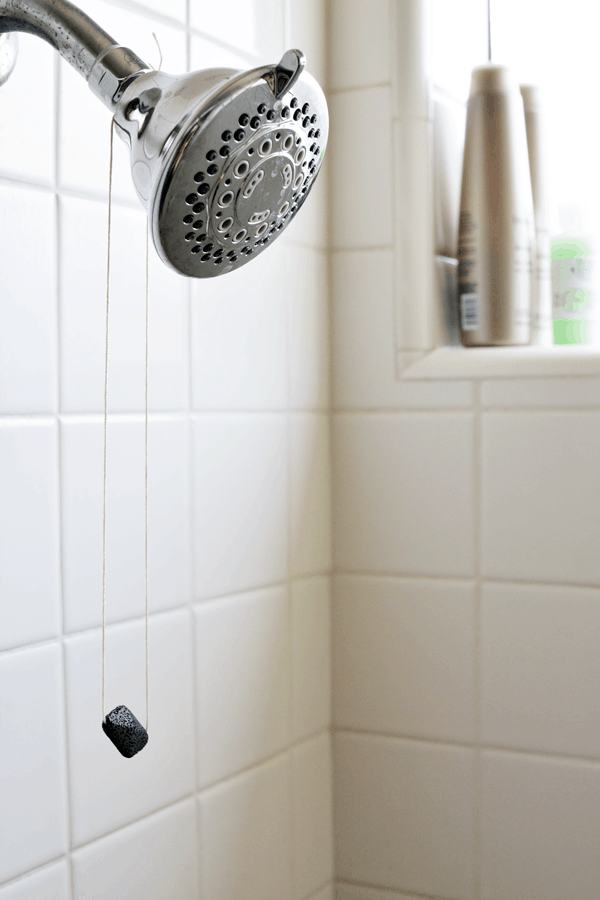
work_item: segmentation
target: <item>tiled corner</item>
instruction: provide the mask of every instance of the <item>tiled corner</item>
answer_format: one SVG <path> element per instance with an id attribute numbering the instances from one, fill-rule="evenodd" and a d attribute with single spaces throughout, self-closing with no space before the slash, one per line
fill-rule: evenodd
<path id="1" fill-rule="evenodd" d="M 389 3 L 385 0 L 372 0 L 368 5 L 361 0 L 332 0 L 329 11 L 331 34 L 335 35 L 335 39 L 329 42 L 329 86 L 331 90 L 340 90 L 377 85 L 389 82 L 391 76 Z"/>
<path id="2" fill-rule="evenodd" d="M 291 900 L 292 828 L 290 760 L 287 754 L 204 791 L 199 797 L 200 811 L 202 894 L 204 900 L 265 900 Z"/>
<path id="3" fill-rule="evenodd" d="M 303 900 L 324 884 L 333 878 L 333 840 L 331 739 L 328 731 L 293 749 L 291 758 L 292 776 L 294 854 L 294 900 Z"/>
<path id="4" fill-rule="evenodd" d="M 159 812 L 75 851 L 73 857 L 74 900 L 103 900 L 116 894 L 124 898 L 142 897 L 146 900 L 198 900 L 198 840 L 196 824 L 196 805 L 194 799 L 190 799 Z"/>
<path id="5" fill-rule="evenodd" d="M 292 717 L 293 739 L 298 740 L 329 727 L 331 719 L 331 632 L 330 609 L 330 577 L 314 577 L 293 581 L 291 585 L 292 625 Z"/>
<path id="6" fill-rule="evenodd" d="M 216 415 L 194 417 L 194 482 L 196 599 L 205 599 L 284 580 L 287 574 L 288 514 L 287 491 L 287 435 L 285 414 Z"/>
<path id="7" fill-rule="evenodd" d="M 590 450 L 600 442 L 600 413 L 591 411 L 574 412 L 510 412 L 487 413 L 482 416 L 482 569 L 485 578 L 552 583 L 593 584 L 600 580 L 600 523 L 597 513 L 600 502 L 600 486 L 594 454 Z"/>
<path id="8" fill-rule="evenodd" d="M 334 772 L 336 821 L 336 874 L 340 879 L 383 886 L 402 891 L 467 900 L 474 899 L 474 831 L 473 818 L 474 784 L 473 753 L 466 748 L 338 732 L 335 736 Z"/>
<path id="9" fill-rule="evenodd" d="M 597 838 L 600 828 L 600 766 L 596 764 L 488 751 L 483 758 L 481 810 L 481 900 L 542 900 L 577 897 L 577 900 L 596 900 L 599 892 Z"/>
<path id="10" fill-rule="evenodd" d="M 431 21 L 433 11 L 432 4 L 425 3 L 421 0 L 403 0 L 403 2 L 391 4 L 391 11 L 392 80 L 394 105 L 392 110 L 396 118 L 428 120 L 430 114 L 429 77 L 430 60 L 428 59 Z"/>
<path id="11" fill-rule="evenodd" d="M 329 409 L 329 310 L 327 290 L 327 259 L 324 252 L 290 245 L 286 250 L 286 281 L 284 294 L 288 308 L 289 406 L 293 409 Z"/>
<path id="12" fill-rule="evenodd" d="M 0 655 L 0 707 L 2 711 L 2 741 L 0 745 L 0 771 L 11 777 L 3 777 L 2 805 L 0 812 L 0 882 L 8 880 L 44 863 L 63 855 L 67 849 L 67 810 L 63 694 L 60 645 L 53 644 Z"/>
<path id="13" fill-rule="evenodd" d="M 333 611 L 334 657 L 334 720 L 335 726 L 366 731 L 466 742 L 474 739 L 475 699 L 475 593 L 473 584 L 423 579 L 396 579 L 370 578 L 338 575 L 335 579 Z"/>
<path id="14" fill-rule="evenodd" d="M 2 115 L 0 119 L 0 174 L 12 178 L 50 185 L 53 181 L 55 162 L 55 73 L 56 53 L 47 43 L 32 35 L 18 34 L 19 45 L 17 63 L 7 82 L 2 87 Z M 27 114 L 24 114 L 24 97 L 28 97 Z M 23 242 L 30 254 L 31 244 Z M 35 241 L 36 245 L 43 245 L 43 241 Z M 35 231 L 40 234 L 36 222 Z M 45 240 L 48 234 L 42 231 Z M 5 217 L 3 205 L 3 222 Z"/>
<path id="15" fill-rule="evenodd" d="M 192 287 L 192 355 L 193 405 L 195 409 L 211 410 L 284 409 L 286 405 L 287 356 L 285 286 L 285 247 L 278 243 L 268 254 L 263 254 L 242 268 L 223 277 L 196 280 Z"/>
<path id="16" fill-rule="evenodd" d="M 391 246 L 393 239 L 392 145 L 390 88 L 374 87 L 333 95 L 330 102 L 331 130 L 329 154 L 336 162 L 331 171 L 332 210 L 331 237 L 334 248 L 342 249 Z M 365 165 L 366 150 L 357 153 L 357 137 L 359 135 L 377 135 L 377 165 Z M 360 191 L 360 215 L 357 215 L 356 191 Z"/>
<path id="17" fill-rule="evenodd" d="M 371 414 L 335 415 L 333 428 L 334 444 L 334 559 L 338 570 L 394 574 L 466 577 L 472 575 L 474 560 L 472 416 L 465 413 L 404 413 L 400 415 Z"/>
<path id="18" fill-rule="evenodd" d="M 99 625 L 102 619 L 103 425 L 100 417 L 67 418 L 61 425 L 63 564 L 66 631 L 74 631 Z M 148 431 L 148 508 L 149 598 L 150 610 L 155 611 L 185 604 L 190 598 L 188 423 L 182 418 L 152 417 Z M 145 527 L 144 490 L 144 421 L 140 417 L 134 420 L 125 418 L 109 422 L 107 440 L 106 576 L 107 622 L 143 615 L 145 607 L 144 540 Z"/>
<path id="19" fill-rule="evenodd" d="M 133 760 L 123 758 L 102 730 L 101 675 L 101 633 L 97 631 L 69 638 L 66 643 L 68 723 L 73 846 L 78 846 L 191 793 L 195 788 L 192 686 L 193 676 L 190 614 L 179 611 L 155 615 L 150 618 L 149 650 L 150 690 L 149 743 Z M 145 725 L 145 633 L 143 620 L 108 627 L 106 638 L 106 713 L 122 703 Z"/>
<path id="20" fill-rule="evenodd" d="M 276 587 L 237 597 L 200 604 L 195 611 L 197 685 L 198 765 L 201 785 L 210 784 L 283 749 L 290 740 L 290 674 L 289 659 L 290 627 L 287 591 L 285 587 Z"/>
<path id="21" fill-rule="evenodd" d="M 331 498 L 329 417 L 325 415 L 296 414 L 290 418 L 290 513 L 291 517 L 290 538 L 290 559 L 291 575 L 298 576 L 323 573 L 331 569 Z"/>
<path id="22" fill-rule="evenodd" d="M 0 420 L 0 591 L 3 601 L 0 605 L 0 650 L 55 637 L 60 629 L 60 614 L 57 427 L 52 419 L 29 419 L 16 418 Z"/>
<path id="23" fill-rule="evenodd" d="M 546 585 L 484 584 L 482 600 L 482 645 L 481 732 L 483 741 L 492 745 L 591 757 L 600 756 L 600 729 L 596 714 L 600 673 L 597 636 L 600 631 L 600 591 L 596 589 Z"/>
<path id="24" fill-rule="evenodd" d="M 61 410 L 68 413 L 102 412 L 104 403 L 105 328 L 106 320 L 106 208 L 105 203 L 66 197 L 62 199 L 60 207 L 61 239 L 60 269 L 61 389 Z M 112 214 L 108 405 L 111 412 L 143 411 L 145 399 L 145 221 L 143 212 L 114 205 Z M 150 245 L 151 263 L 149 295 L 149 410 L 154 411 L 179 410 L 187 407 L 187 286 L 184 279 L 167 271 Z"/>
<path id="25" fill-rule="evenodd" d="M 0 270 L 2 274 L 2 290 L 0 294 L 0 314 L 2 318 L 0 337 L 0 413 L 51 413 L 57 410 L 57 365 L 56 230 L 55 201 L 51 194 L 21 189 L 15 186 L 0 185 Z M 44 238 L 31 244 L 33 230 Z M 5 98 L 4 92 L 10 85 L 10 81 L 3 87 L 2 102 Z"/>
<path id="26" fill-rule="evenodd" d="M 0 889 L 0 900 L 71 900 L 68 870 L 66 860 L 55 863 L 34 872 Z"/>
<path id="27" fill-rule="evenodd" d="M 332 257 L 332 346 L 333 404 L 336 409 L 458 408 L 471 406 L 473 397 L 471 382 L 457 380 L 403 382 L 399 380 L 396 353 L 394 254 L 392 249 L 374 250 L 337 251 Z"/>

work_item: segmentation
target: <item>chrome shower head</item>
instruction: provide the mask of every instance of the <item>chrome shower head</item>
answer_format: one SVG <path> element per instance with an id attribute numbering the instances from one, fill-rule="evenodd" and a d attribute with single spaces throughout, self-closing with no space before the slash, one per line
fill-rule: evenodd
<path id="1" fill-rule="evenodd" d="M 307 197 L 321 165 L 328 134 L 328 117 L 324 95 L 315 80 L 304 71 L 304 56 L 296 50 L 287 52 L 278 66 L 262 67 L 246 72 L 224 69 L 207 70 L 176 78 L 157 72 L 142 73 L 123 93 L 114 112 L 117 131 L 130 144 L 133 181 L 137 192 L 148 212 L 153 239 L 161 258 L 183 274 L 207 278 L 239 267 L 266 248 L 290 222 Z"/>
<path id="2" fill-rule="evenodd" d="M 133 182 L 137 193 L 147 211 L 154 244 L 162 260 L 183 275 L 209 278 L 240 267 L 265 249 L 286 227 L 304 203 L 320 169 L 328 137 L 328 114 L 324 94 L 315 80 L 305 71 L 304 55 L 298 50 L 289 50 L 277 65 L 263 66 L 246 72 L 229 69 L 209 69 L 177 77 L 152 70 L 129 50 L 120 46 L 68 0 L 0 0 L 0 32 L 26 31 L 47 39 L 88 81 L 90 88 L 114 113 L 116 131 L 130 146 Z"/>

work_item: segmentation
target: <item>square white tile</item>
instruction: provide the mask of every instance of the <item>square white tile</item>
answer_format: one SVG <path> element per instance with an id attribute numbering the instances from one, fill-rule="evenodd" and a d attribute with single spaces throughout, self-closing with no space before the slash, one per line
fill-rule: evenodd
<path id="1" fill-rule="evenodd" d="M 99 631 L 71 638 L 66 641 L 67 685 L 72 831 L 73 846 L 78 846 L 191 793 L 195 787 L 195 756 L 192 694 L 191 622 L 189 612 L 180 611 L 151 616 L 149 646 L 150 699 L 148 744 L 133 760 L 122 757 L 101 728 L 101 636 Z M 108 627 L 106 639 L 106 713 L 122 703 L 145 725 L 145 637 L 143 620 Z"/>
<path id="2" fill-rule="evenodd" d="M 288 512 L 287 489 L 287 432 L 285 415 L 250 414 L 244 415 L 205 415 L 194 420 L 194 492 L 196 599 L 203 599 L 282 581 L 287 576 Z"/>
<path id="3" fill-rule="evenodd" d="M 58 394 L 57 373 L 57 322 L 58 316 L 56 290 L 56 222 L 54 197 L 48 193 L 20 189 L 16 186 L 0 185 L 0 203 L 2 210 L 0 221 L 0 270 L 2 274 L 2 291 L 0 297 L 0 314 L 2 318 L 0 337 L 0 413 L 47 413 L 56 411 Z M 32 226 L 43 239 L 31 243 Z M 10 79 L 2 90 L 10 86 Z"/>
<path id="4" fill-rule="evenodd" d="M 331 238 L 334 248 L 343 249 L 391 246 L 393 241 L 393 207 L 391 186 L 393 182 L 391 110 L 390 88 L 386 87 L 374 87 L 333 95 L 330 99 L 331 133 L 329 155 L 336 162 L 331 171 Z M 377 135 L 376 165 L 365 165 L 364 135 Z M 356 213 L 356 190 L 360 192 L 360 216 Z"/>
<path id="5" fill-rule="evenodd" d="M 331 471 L 330 436 L 329 417 L 325 415 L 307 414 L 294 414 L 290 420 L 290 470 L 291 474 L 290 507 L 291 521 L 290 532 L 291 550 L 290 557 L 291 573 L 295 576 L 323 573 L 331 569 Z"/>
<path id="6" fill-rule="evenodd" d="M 65 62 L 60 64 L 59 163 L 59 177 L 61 186 L 72 190 L 105 196 L 108 191 L 110 134 L 111 116 L 109 110 L 91 93 L 84 79 Z M 186 68 L 186 46 L 184 28 L 171 27 L 164 22 L 100 0 L 86 0 L 85 11 L 91 17 L 121 45 L 128 47 L 150 66 L 158 67 L 160 55 L 152 34 L 156 33 L 163 58 L 162 71 L 183 74 Z M 114 199 L 127 201 L 142 209 L 134 189 L 130 172 L 129 149 L 115 134 L 114 147 L 113 193 Z M 169 9 L 174 15 L 183 4 L 183 0 L 174 0 Z"/>
<path id="7" fill-rule="evenodd" d="M 192 0 L 190 7 L 190 26 L 202 34 L 246 53 L 265 58 L 264 63 L 277 63 L 286 49 L 284 45 L 284 3 L 273 3 L 268 0 L 232 0 L 228 5 L 228 15 L 223 16 L 221 7 L 205 3 L 201 0 Z"/>
<path id="8" fill-rule="evenodd" d="M 287 365 L 285 292 L 285 247 L 279 244 L 241 269 L 220 278 L 195 279 L 192 291 L 192 371 L 194 408 L 207 410 L 284 409 L 287 404 Z"/>
<path id="9" fill-rule="evenodd" d="M 195 800 L 190 799 L 168 808 L 117 831 L 76 851 L 73 855 L 74 900 L 106 900 L 117 892 L 121 898 L 143 897 L 148 900 L 198 900 L 198 843 Z"/>
<path id="10" fill-rule="evenodd" d="M 391 78 L 390 53 L 390 4 L 385 0 L 372 0 L 367 5 L 361 0 L 334 0 L 330 5 L 330 34 L 329 87 L 333 90 L 339 90 L 377 85 L 389 82 Z"/>
<path id="11" fill-rule="evenodd" d="M 0 173 L 11 178 L 51 185 L 54 179 L 55 157 L 55 74 L 56 52 L 44 41 L 33 35 L 19 34 L 18 38 L 19 46 L 17 60 L 14 70 L 2 89 L 2 115 L 0 121 Z M 33 246 L 42 248 L 49 235 L 32 219 L 30 225 L 41 239 L 34 242 Z M 32 246 L 23 233 L 23 245 L 31 252 Z"/>
<path id="12" fill-rule="evenodd" d="M 61 343 L 61 408 L 63 412 L 103 411 L 106 307 L 106 210 L 105 203 L 64 197 L 60 206 L 61 248 L 61 290 L 60 313 Z M 112 218 L 108 404 L 111 411 L 143 411 L 145 391 L 145 225 L 143 212 L 114 205 Z M 179 410 L 187 407 L 187 287 L 185 279 L 168 271 L 150 246 L 149 353 L 149 407 L 151 411 Z"/>
<path id="13" fill-rule="evenodd" d="M 481 807 L 481 900 L 540 900 L 576 898 L 580 900 L 595 900 L 598 896 L 598 859 L 597 838 L 600 828 L 600 766 L 583 762 L 560 760 L 497 752 L 484 753 Z"/>
<path id="14" fill-rule="evenodd" d="M 0 900 L 70 900 L 71 896 L 70 891 L 67 863 L 63 860 L 35 872 L 0 889 Z"/>
<path id="15" fill-rule="evenodd" d="M 61 424 L 62 477 L 63 574 L 66 630 L 73 631 L 100 625 L 102 616 L 102 567 L 103 423 L 98 416 L 95 420 L 70 418 Z M 148 444 L 148 505 L 149 601 L 152 612 L 187 603 L 190 597 L 189 472 L 188 459 L 189 425 L 183 418 L 153 417 L 149 423 Z M 144 543 L 144 422 L 140 416 L 137 420 L 121 419 L 109 421 L 107 443 L 106 595 L 107 601 L 106 613 L 108 622 L 143 615 L 145 606 Z"/>
<path id="16" fill-rule="evenodd" d="M 331 720 L 331 636 L 330 581 L 326 576 L 295 581 L 291 585 L 292 621 L 292 670 L 293 678 L 292 715 L 293 737 L 296 741 L 329 727 Z"/>
<path id="17" fill-rule="evenodd" d="M 475 599 L 473 584 L 411 579 L 386 579 L 337 575 L 335 579 L 333 611 L 334 659 L 334 722 L 339 727 L 375 732 L 468 742 L 474 740 L 475 698 Z"/>
<path id="18" fill-rule="evenodd" d="M 0 707 L 2 711 L 2 741 L 0 745 L 0 770 L 4 773 L 0 814 L 0 881 L 6 881 L 67 852 L 67 792 L 65 758 L 63 692 L 60 644 L 51 645 L 0 655 Z"/>
<path id="19" fill-rule="evenodd" d="M 482 568 L 484 577 L 508 580 L 594 584 L 600 579 L 600 523 L 597 513 L 600 502 L 600 482 L 592 449 L 600 440 L 600 413 L 581 411 L 577 412 L 542 412 L 488 413 L 482 416 Z"/>
<path id="20" fill-rule="evenodd" d="M 333 425 L 334 537 L 334 557 L 337 568 L 348 571 L 464 577 L 472 575 L 474 561 L 472 485 L 472 416 L 465 413 L 405 413 L 398 415 L 371 414 L 335 416 Z"/>
<path id="21" fill-rule="evenodd" d="M 331 740 L 329 732 L 325 732 L 315 738 L 295 748 L 292 753 L 293 816 L 294 828 L 294 900 L 302 900 L 324 884 L 333 878 L 333 844 Z"/>
<path id="22" fill-rule="evenodd" d="M 200 811 L 202 897 L 208 900 L 286 900 L 292 899 L 292 821 L 290 760 L 286 755 L 204 791 L 199 797 Z"/>
<path id="23" fill-rule="evenodd" d="M 482 646 L 481 729 L 482 739 L 488 744 L 591 757 L 600 756 L 600 729 L 595 712 L 600 692 L 600 663 L 597 650 L 597 636 L 600 629 L 600 591 L 588 588 L 500 584 L 484 584 L 482 603 Z"/>
<path id="24" fill-rule="evenodd" d="M 60 631 L 60 610 L 57 429 L 53 419 L 4 419 L 0 427 L 0 590 L 3 601 L 0 605 L 0 650 L 55 637 Z"/>
<path id="25" fill-rule="evenodd" d="M 396 353 L 394 254 L 392 250 L 339 251 L 333 254 L 331 270 L 333 405 L 338 409 L 469 407 L 472 402 L 472 388 L 470 382 L 450 380 L 431 382 L 403 382 L 398 379 Z"/>
<path id="26" fill-rule="evenodd" d="M 283 587 L 277 587 L 234 598 L 223 599 L 199 605 L 195 610 L 198 744 L 198 766 L 201 785 L 208 785 L 283 749 L 290 740 L 290 665 L 289 660 L 290 628 L 287 590 Z"/>
<path id="27" fill-rule="evenodd" d="M 474 781 L 473 752 L 463 748 L 339 732 L 335 737 L 334 775 L 337 858 L 337 876 L 346 880 L 378 885 L 402 891 L 468 900 L 474 899 L 474 830 L 473 823 Z"/>
<path id="28" fill-rule="evenodd" d="M 288 308 L 289 384 L 289 405 L 295 409 L 327 409 L 329 405 L 329 371 L 330 361 L 328 285 L 327 268 L 328 260 L 324 253 L 291 245 L 287 247 L 285 292 Z"/>

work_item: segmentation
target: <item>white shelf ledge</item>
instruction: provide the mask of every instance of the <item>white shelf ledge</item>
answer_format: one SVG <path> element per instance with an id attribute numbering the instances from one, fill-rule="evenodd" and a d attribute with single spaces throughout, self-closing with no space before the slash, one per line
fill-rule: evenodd
<path id="1" fill-rule="evenodd" d="M 554 347 L 485 347 L 481 348 L 443 347 L 427 352 L 404 368 L 400 374 L 400 380 L 415 380 L 516 378 L 539 377 L 588 376 L 600 375 L 600 347 L 578 346 L 558 346 Z M 400 354 L 400 359 L 406 360 L 408 354 Z"/>

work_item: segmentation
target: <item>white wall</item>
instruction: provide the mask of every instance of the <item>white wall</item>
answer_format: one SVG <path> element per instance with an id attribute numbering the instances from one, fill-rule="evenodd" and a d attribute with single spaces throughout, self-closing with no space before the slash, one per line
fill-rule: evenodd
<path id="1" fill-rule="evenodd" d="M 402 147 L 429 147 L 431 120 L 418 76 L 418 35 L 425 21 L 420 0 L 332 0 L 332 116 L 337 177 L 332 198 L 333 443 L 334 457 L 334 681 L 336 870 L 339 900 L 411 900 L 418 897 L 463 900 L 596 900 L 600 894 L 597 845 L 600 823 L 600 656 L 600 479 L 596 457 L 600 438 L 600 380 L 588 377 L 402 382 L 395 377 L 395 349 L 402 346 L 395 306 L 400 288 L 416 276 L 402 269 L 402 248 L 407 232 L 429 228 L 425 195 L 422 213 L 408 222 L 394 198 L 413 191 L 422 173 L 408 165 Z M 482 2 L 440 3 L 434 5 L 434 32 L 451 60 L 452 48 L 466 70 L 486 57 Z M 472 14 L 479 17 L 481 48 L 464 42 L 463 23 L 473 24 Z M 345 173 L 355 173 L 363 181 L 344 184 Z M 429 71 L 445 72 L 438 58 Z"/>
<path id="2" fill-rule="evenodd" d="M 150 272 L 150 742 L 132 761 L 121 757 L 101 731 L 100 675 L 103 351 L 109 116 L 78 76 L 42 41 L 23 35 L 17 69 L 0 93 L 0 707 L 1 711 L 0 900 L 93 900 L 144 897 L 150 900 L 329 900 L 332 880 L 329 721 L 329 573 L 328 326 L 324 175 L 301 216 L 269 253 L 228 278 L 194 284 L 168 271 L 151 253 Z M 144 216 L 130 184 L 126 149 L 116 141 L 109 405 L 107 710 L 122 702 L 144 717 L 143 559 Z M 313 74 L 322 81 L 325 67 L 324 6 L 321 0 L 214 4 L 181 0 L 118 3 L 82 0 L 82 7 L 116 38 L 157 66 L 156 32 L 169 73 L 218 64 L 246 67 L 277 60 L 288 45 L 304 48 Z"/>

